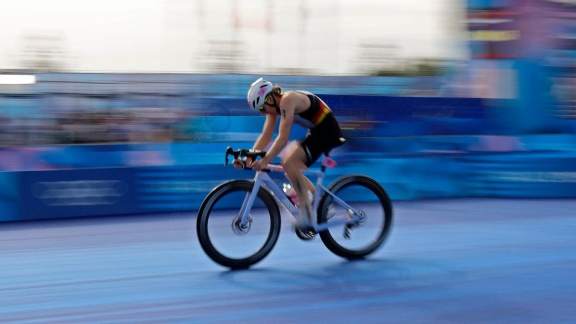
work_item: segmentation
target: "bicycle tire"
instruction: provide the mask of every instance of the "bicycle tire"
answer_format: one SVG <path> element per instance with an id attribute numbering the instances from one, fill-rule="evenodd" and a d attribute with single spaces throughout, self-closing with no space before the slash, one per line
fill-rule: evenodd
<path id="1" fill-rule="evenodd" d="M 213 189 L 207 196 L 202 203 L 197 216 L 197 233 L 200 244 L 205 253 L 215 262 L 231 269 L 245 269 L 259 262 L 269 254 L 275 245 L 279 236 L 281 223 L 280 211 L 277 203 L 271 194 L 264 188 L 260 188 L 250 215 L 259 216 L 251 219 L 262 228 L 252 229 L 252 221 L 247 231 L 239 233 L 240 229 L 237 225 L 238 216 L 244 197 L 251 192 L 255 182 L 247 180 L 234 180 L 222 184 Z M 255 251 L 244 251 L 240 249 L 247 249 L 251 245 L 255 245 Z M 233 252 L 225 249 L 237 250 L 243 255 L 232 255 Z M 262 234 L 263 238 L 258 238 L 258 234 Z M 221 234 L 227 237 L 220 238 Z"/>
<path id="2" fill-rule="evenodd" d="M 348 228 L 349 234 L 354 234 L 354 238 L 346 238 L 346 225 L 331 227 L 319 233 L 321 240 L 330 251 L 339 256 L 350 260 L 363 258 L 378 249 L 385 241 L 390 231 L 393 219 L 393 213 L 392 202 L 383 187 L 375 180 L 363 175 L 347 175 L 335 180 L 327 189 L 354 208 L 364 210 L 366 215 L 365 223 Z M 318 211 L 318 223 L 330 222 L 329 208 L 334 199 L 329 195 L 324 195 L 320 203 Z M 363 237 L 353 231 L 366 229 L 371 232 L 370 237 Z M 351 242 L 355 239 L 367 241 L 361 242 L 356 246 Z M 347 209 L 333 211 L 335 213 L 347 213 Z M 342 236 L 338 235 L 338 230 L 343 231 Z M 340 208 L 332 205 L 332 210 Z M 366 228 L 372 224 L 374 228 Z"/>

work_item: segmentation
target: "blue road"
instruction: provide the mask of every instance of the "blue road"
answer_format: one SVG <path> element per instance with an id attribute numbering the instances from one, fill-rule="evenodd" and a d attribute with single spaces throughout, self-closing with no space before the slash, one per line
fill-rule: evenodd
<path id="1" fill-rule="evenodd" d="M 10 323 L 291 323 L 307 321 L 340 323 L 576 323 L 576 200 L 465 199 L 395 202 L 395 222 L 389 238 L 383 247 L 366 260 L 349 262 L 330 253 L 318 238 L 308 242 L 299 240 L 291 230 L 286 218 L 277 246 L 268 257 L 247 271 L 229 271 L 212 262 L 202 251 L 195 236 L 195 214 L 179 214 L 62 220 L 0 224 L 0 321 Z"/>

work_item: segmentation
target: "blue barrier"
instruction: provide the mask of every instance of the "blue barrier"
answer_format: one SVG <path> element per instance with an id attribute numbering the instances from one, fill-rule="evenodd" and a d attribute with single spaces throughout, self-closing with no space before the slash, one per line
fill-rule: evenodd
<path id="1" fill-rule="evenodd" d="M 542 151 L 540 152 L 517 152 L 502 154 L 491 154 L 468 157 L 465 162 L 472 171 L 466 174 L 468 194 L 472 196 L 507 197 L 530 198 L 571 198 L 576 197 L 576 152 Z"/>
<path id="2" fill-rule="evenodd" d="M 19 173 L 19 185 L 22 189 L 20 193 L 21 213 L 19 217 L 22 220 L 81 217 L 100 215 L 110 215 L 133 214 L 142 212 L 138 205 L 138 197 L 135 191 L 133 176 L 131 170 L 126 168 L 104 168 L 96 169 L 57 170 L 49 171 L 28 171 Z"/>
<path id="3" fill-rule="evenodd" d="M 539 137 L 517 138 L 502 138 L 508 145 L 496 146 L 490 144 L 493 139 L 473 136 L 469 137 L 437 137 L 385 139 L 385 138 L 366 140 L 373 147 L 371 152 L 351 151 L 344 146 L 334 151 L 332 156 L 338 163 L 337 168 L 328 170 L 326 179 L 328 183 L 345 174 L 364 174 L 374 178 L 384 186 L 394 200 L 477 196 L 482 197 L 576 197 L 576 150 L 524 151 L 522 145 L 540 147 L 546 141 Z M 230 166 L 224 169 L 224 149 L 230 143 L 188 143 L 184 144 L 159 144 L 152 146 L 172 159 L 173 165 L 139 166 L 112 166 L 76 169 L 9 172 L 0 173 L 0 221 L 8 221 L 114 215 L 195 211 L 209 191 L 220 183 L 232 179 L 253 177 L 251 172 L 237 170 Z M 65 150 L 93 151 L 87 156 L 107 155 L 112 147 L 94 146 L 60 148 Z M 574 136 L 556 136 L 547 141 L 574 143 Z M 116 151 L 120 155 L 140 150 L 137 145 L 123 145 L 124 151 Z M 248 146 L 250 142 L 235 142 L 233 146 L 239 148 Z M 282 174 L 275 174 L 278 183 L 286 182 Z M 140 144 L 150 150 L 151 146 Z"/>

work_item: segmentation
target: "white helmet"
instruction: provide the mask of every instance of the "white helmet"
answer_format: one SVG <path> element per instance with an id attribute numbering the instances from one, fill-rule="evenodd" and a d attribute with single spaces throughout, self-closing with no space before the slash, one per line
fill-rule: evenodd
<path id="1" fill-rule="evenodd" d="M 255 110 L 261 107 L 264 103 L 266 97 L 273 89 L 273 85 L 271 82 L 267 81 L 260 77 L 259 79 L 252 83 L 250 88 L 247 94 L 247 100 L 250 107 Z"/>

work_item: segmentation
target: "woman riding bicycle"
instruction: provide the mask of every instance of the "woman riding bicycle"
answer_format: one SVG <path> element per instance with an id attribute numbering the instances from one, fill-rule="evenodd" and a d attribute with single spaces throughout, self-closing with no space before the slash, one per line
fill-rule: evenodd
<path id="1" fill-rule="evenodd" d="M 306 137 L 300 141 L 300 145 L 288 148 L 282 158 L 282 165 L 288 178 L 296 192 L 300 203 L 300 218 L 295 226 L 308 225 L 311 219 L 315 219 L 317 213 L 313 209 L 307 191 L 314 193 L 314 186 L 311 182 L 302 172 L 314 163 L 322 153 L 327 155 L 333 148 L 342 145 L 344 141 L 340 127 L 330 108 L 317 96 L 309 92 L 297 90 L 283 92 L 281 87 L 259 77 L 251 86 L 247 95 L 248 104 L 253 110 L 257 110 L 266 116 L 263 128 L 253 147 L 254 150 L 265 150 L 272 139 L 278 117 L 280 117 L 280 122 L 278 135 L 264 157 L 258 161 L 252 161 L 248 157 L 245 163 L 257 171 L 263 170 L 286 146 L 290 137 L 291 129 L 294 123 L 308 129 Z M 240 169 L 244 166 L 241 160 L 237 159 L 233 162 L 235 167 Z"/>

